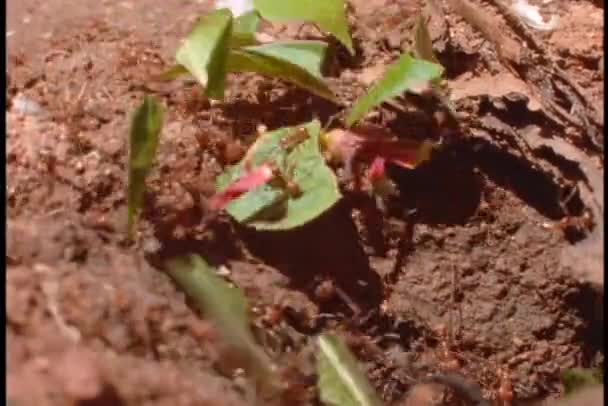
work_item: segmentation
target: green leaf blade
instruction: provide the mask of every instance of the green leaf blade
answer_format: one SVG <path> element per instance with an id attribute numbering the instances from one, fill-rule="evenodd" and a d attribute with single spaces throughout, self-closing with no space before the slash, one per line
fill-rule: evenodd
<path id="1" fill-rule="evenodd" d="M 234 19 L 233 32 L 243 34 L 254 34 L 258 29 L 261 22 L 261 18 L 258 12 L 254 10 L 246 13 Z"/>
<path id="2" fill-rule="evenodd" d="M 317 79 L 322 79 L 321 68 L 327 53 L 327 44 L 321 41 L 306 40 L 306 41 L 299 40 L 297 41 L 276 41 L 272 43 L 255 46 L 246 47 L 245 50 L 274 58 L 280 59 L 298 66 L 304 69 Z"/>
<path id="3" fill-rule="evenodd" d="M 255 34 L 257 31 L 261 22 L 261 18 L 258 12 L 255 10 L 244 14 L 234 19 L 232 36 L 230 42 L 230 47 L 233 49 L 237 49 L 246 46 L 257 45 L 258 43 Z"/>
<path id="4" fill-rule="evenodd" d="M 129 145 L 129 173 L 127 198 L 128 202 L 128 222 L 127 227 L 130 238 L 132 236 L 134 227 L 137 217 L 143 206 L 145 190 L 145 180 L 154 162 L 162 128 L 163 122 L 163 112 L 162 107 L 156 99 L 146 96 L 143 102 L 134 113 L 131 125 Z"/>
<path id="5" fill-rule="evenodd" d="M 222 338 L 222 344 L 238 354 L 242 368 L 259 383 L 265 384 L 267 389 L 277 384 L 273 364 L 269 357 L 256 342 L 250 328 L 249 311 L 246 299 L 242 291 L 236 287 L 232 287 L 218 275 L 215 271 L 204 259 L 196 255 L 175 259 L 168 263 L 168 273 L 193 301 L 202 313 L 208 318 L 214 322 Z"/>
<path id="6" fill-rule="evenodd" d="M 601 384 L 603 383 L 603 369 L 596 369 L 572 368 L 562 372 L 561 379 L 564 385 L 566 395 L 570 395 L 586 387 Z"/>
<path id="7" fill-rule="evenodd" d="M 344 0 L 300 0 L 296 1 L 274 0 L 255 0 L 254 3 L 256 8 L 260 13 L 262 17 L 270 21 L 282 22 L 291 21 L 302 21 L 315 23 L 323 30 L 332 34 L 348 49 L 351 54 L 354 54 L 354 49 L 351 37 L 349 33 L 348 23 L 345 12 L 346 8 Z"/>
<path id="8" fill-rule="evenodd" d="M 439 65 L 423 60 L 417 59 L 407 54 L 400 57 L 398 61 L 388 67 L 383 78 L 370 89 L 367 94 L 357 100 L 351 110 L 346 120 L 346 124 L 350 127 L 354 124 L 373 108 L 390 99 L 400 95 L 406 91 L 424 83 L 435 80 L 441 76 L 443 72 L 443 67 Z"/>
<path id="9" fill-rule="evenodd" d="M 321 335 L 318 340 L 319 349 L 317 354 L 318 362 L 317 366 L 319 379 L 318 385 L 321 401 L 327 404 L 337 406 L 381 406 L 382 404 L 375 391 L 360 368 L 355 358 L 342 341 L 337 336 L 329 335 Z"/>
<path id="10" fill-rule="evenodd" d="M 224 96 L 229 49 L 233 28 L 233 20 L 231 12 L 226 9 L 220 9 L 200 19 L 177 52 L 176 57 L 177 63 L 187 69 L 205 88 L 206 95 L 213 99 L 222 100 Z"/>
<path id="11" fill-rule="evenodd" d="M 233 49 L 230 53 L 227 68 L 229 72 L 255 72 L 266 76 L 278 78 L 292 83 L 328 100 L 335 101 L 335 96 L 320 76 L 319 69 L 315 66 L 320 66 L 319 55 L 313 57 L 309 47 L 307 55 L 291 46 L 284 46 L 280 44 L 269 44 L 261 46 Z M 291 55 L 297 54 L 301 58 L 297 61 L 301 64 L 296 64 L 276 56 L 276 54 L 282 50 Z"/>
<path id="12" fill-rule="evenodd" d="M 440 64 L 440 63 L 434 53 L 432 41 L 424 16 L 421 14 L 418 19 L 415 34 L 415 49 L 417 57 L 436 64 Z"/>

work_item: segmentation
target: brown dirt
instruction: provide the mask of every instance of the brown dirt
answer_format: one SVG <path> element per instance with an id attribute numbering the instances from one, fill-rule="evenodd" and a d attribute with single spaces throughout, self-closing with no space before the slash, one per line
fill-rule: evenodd
<path id="1" fill-rule="evenodd" d="M 427 373 L 456 371 L 481 387 L 484 395 L 494 400 L 507 370 L 518 403 L 558 397 L 561 393 L 560 372 L 571 367 L 593 367 L 603 363 L 603 157 L 574 119 L 555 119 L 555 112 L 542 102 L 548 97 L 574 115 L 578 110 L 564 102 L 565 92 L 548 92 L 538 80 L 539 65 L 511 65 L 506 45 L 525 41 L 492 2 L 472 2 L 490 24 L 501 28 L 502 39 L 472 28 L 470 19 L 449 11 L 445 20 L 432 16 L 430 27 L 437 51 L 448 72 L 458 110 L 463 113 L 470 131 L 431 162 L 413 172 L 393 172 L 404 196 L 390 204 L 390 217 L 370 224 L 366 199 L 347 199 L 313 224 L 291 233 L 253 233 L 222 218 L 209 227 L 202 226 L 198 199 L 182 187 L 189 184 L 205 198 L 223 162 L 231 161 L 235 144 L 249 144 L 258 123 L 274 128 L 319 117 L 324 122 L 341 109 L 278 82 L 251 75 L 232 76 L 225 104 L 210 105 L 196 88 L 182 83 L 149 86 L 163 101 L 168 111 L 156 168 L 148 183 L 150 189 L 136 245 L 130 245 L 125 236 L 127 137 L 130 113 L 146 91 L 149 76 L 169 65 L 178 42 L 211 2 L 175 0 L 138 2 L 64 0 L 8 2 L 9 90 L 7 148 L 8 263 L 7 287 L 8 395 L 16 405 L 200 405 L 249 404 L 238 381 L 221 375 L 216 368 L 218 352 L 205 321 L 201 320 L 158 264 L 172 256 L 193 251 L 230 270 L 230 280 L 243 288 L 258 311 L 255 324 L 265 331 L 265 346 L 284 364 L 291 365 L 317 332 L 340 331 L 347 339 L 387 404 L 449 404 L 457 404 L 425 387 L 424 401 L 414 402 L 405 394 Z M 396 1 L 356 1 L 352 23 L 359 56 L 352 58 L 337 51 L 329 81 L 345 105 L 362 93 L 375 67 L 389 62 L 412 45 L 414 22 L 421 5 Z M 603 133 L 603 2 L 553 0 L 562 17 L 555 33 L 532 33 L 550 59 L 583 88 L 584 97 L 598 109 L 597 126 Z M 417 138 L 433 134 L 428 116 L 382 109 L 369 120 Z M 283 319 L 271 326 L 264 325 L 264 311 L 278 305 L 285 308 Z M 39 104 L 39 112 L 26 114 L 18 107 L 25 97 Z M 292 26 L 268 28 L 278 36 L 292 36 Z M 302 404 L 318 404 L 313 391 L 308 391 Z M 596 224 L 589 233 L 584 219 L 590 216 Z M 442 5 L 444 11 L 458 2 L 451 0 Z"/>

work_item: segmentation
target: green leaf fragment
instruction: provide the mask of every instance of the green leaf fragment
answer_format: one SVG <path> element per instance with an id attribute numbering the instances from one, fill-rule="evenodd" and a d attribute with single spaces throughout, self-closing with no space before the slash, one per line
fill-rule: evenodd
<path id="1" fill-rule="evenodd" d="M 320 66 L 324 55 L 315 54 L 311 51 L 313 47 L 304 48 L 304 52 L 289 44 L 285 45 L 279 43 L 248 47 L 232 50 L 228 62 L 228 72 L 254 72 L 267 76 L 282 79 L 292 83 L 328 100 L 335 100 L 335 96 L 320 76 Z M 283 50 L 285 55 L 298 56 L 292 62 L 277 56 Z"/>
<path id="2" fill-rule="evenodd" d="M 318 340 L 319 350 L 317 354 L 318 385 L 321 401 L 326 404 L 337 406 L 378 406 L 382 404 L 374 389 L 359 366 L 357 361 L 344 343 L 337 336 L 329 335 L 321 335 Z"/>
<path id="3" fill-rule="evenodd" d="M 317 41 L 279 41 L 274 43 L 259 45 L 255 37 L 255 32 L 260 22 L 260 16 L 255 12 L 248 13 L 233 20 L 229 10 L 221 9 L 201 19 L 176 53 L 177 65 L 160 75 L 160 80 L 172 80 L 187 73 L 191 74 L 205 89 L 206 95 L 212 99 L 223 100 L 227 73 L 252 72 L 285 80 L 303 88 L 321 97 L 334 101 L 335 97 L 323 79 L 321 73 L 321 67 L 327 51 L 327 44 Z"/>
<path id="4" fill-rule="evenodd" d="M 601 368 L 596 370 L 579 368 L 573 368 L 562 372 L 561 377 L 566 394 L 571 394 L 591 385 L 601 384 L 603 381 L 603 371 Z"/>
<path id="5" fill-rule="evenodd" d="M 407 54 L 400 57 L 398 61 L 387 68 L 384 77 L 369 90 L 368 93 L 357 100 L 351 110 L 347 118 L 346 122 L 349 127 L 354 124 L 373 108 L 388 100 L 398 96 L 409 90 L 440 77 L 443 72 L 443 67 L 439 65 L 423 60 L 417 59 Z"/>
<path id="6" fill-rule="evenodd" d="M 143 102 L 134 113 L 132 120 L 130 134 L 130 143 L 128 191 L 128 225 L 127 225 L 129 236 L 132 237 L 134 225 L 141 209 L 143 207 L 145 188 L 145 180 L 154 162 L 159 141 L 159 137 L 163 121 L 163 114 L 162 107 L 158 101 L 151 97 L 146 96 Z"/>
<path id="7" fill-rule="evenodd" d="M 255 35 L 261 22 L 261 17 L 257 11 L 251 11 L 240 16 L 234 19 L 232 37 L 230 43 L 230 48 L 239 48 L 245 46 L 255 45 L 258 44 Z"/>
<path id="8" fill-rule="evenodd" d="M 233 30 L 234 33 L 242 33 L 251 34 L 256 33 L 258 29 L 261 22 L 261 18 L 258 12 L 254 10 L 244 14 L 234 19 L 234 23 Z"/>
<path id="9" fill-rule="evenodd" d="M 220 9 L 200 19 L 181 47 L 176 52 L 176 62 L 186 68 L 199 82 L 205 89 L 206 95 L 213 99 L 222 100 L 224 96 L 229 48 L 232 33 L 233 21 L 231 12 L 226 9 Z"/>
<path id="10" fill-rule="evenodd" d="M 276 0 L 254 0 L 255 7 L 258 10 L 262 17 L 270 21 L 282 22 L 291 21 L 301 21 L 315 23 L 323 30 L 332 34 L 348 49 L 351 54 L 354 54 L 354 49 L 351 37 L 349 31 L 348 22 L 346 16 L 346 6 L 344 0 L 300 0 L 296 1 Z"/>
<path id="11" fill-rule="evenodd" d="M 246 160 L 252 168 L 264 163 L 275 163 L 285 175 L 300 188 L 301 193 L 296 197 L 280 186 L 271 183 L 247 192 L 229 204 L 225 210 L 236 220 L 260 230 L 286 230 L 301 226 L 313 220 L 334 205 L 341 197 L 334 173 L 326 164 L 319 146 L 320 123 L 315 120 L 302 126 L 308 131 L 309 137 L 289 151 L 281 145 L 281 141 L 292 134 L 297 128 L 283 128 L 263 134 L 250 149 L 244 160 L 229 169 L 217 178 L 217 190 L 222 191 L 243 174 Z"/>
<path id="12" fill-rule="evenodd" d="M 187 68 L 181 65 L 174 65 L 166 71 L 158 75 L 157 79 L 161 81 L 169 81 L 177 79 L 179 77 L 190 74 L 190 73 Z"/>
<path id="13" fill-rule="evenodd" d="M 217 274 L 213 268 L 203 259 L 195 254 L 190 256 L 172 260 L 168 264 L 168 272 L 185 293 L 190 297 L 202 313 L 213 322 L 221 335 L 221 343 L 235 353 L 239 361 L 238 367 L 243 368 L 249 376 L 254 378 L 257 383 L 263 385 L 266 389 L 278 386 L 272 361 L 255 340 L 250 328 L 249 309 L 245 296 L 241 290 L 231 286 Z"/>
<path id="14" fill-rule="evenodd" d="M 321 41 L 316 41 L 302 40 L 300 41 L 277 41 L 272 43 L 255 46 L 250 46 L 244 49 L 247 51 L 279 59 L 296 65 L 304 69 L 318 79 L 322 78 L 321 68 L 327 52 L 327 44 Z"/>

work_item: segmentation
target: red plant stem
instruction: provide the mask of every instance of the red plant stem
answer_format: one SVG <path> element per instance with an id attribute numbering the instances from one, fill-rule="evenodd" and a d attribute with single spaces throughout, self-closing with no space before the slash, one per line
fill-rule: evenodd
<path id="1" fill-rule="evenodd" d="M 256 188 L 269 182 L 274 177 L 275 172 L 272 166 L 268 164 L 263 164 L 243 175 L 226 188 L 225 190 L 214 195 L 209 201 L 209 205 L 212 210 L 222 210 L 232 201 L 244 194 Z"/>

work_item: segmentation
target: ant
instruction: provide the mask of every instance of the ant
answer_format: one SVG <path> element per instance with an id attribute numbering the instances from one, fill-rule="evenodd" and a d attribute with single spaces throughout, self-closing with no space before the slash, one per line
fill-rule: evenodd
<path id="1" fill-rule="evenodd" d="M 282 138 L 279 142 L 280 147 L 288 153 L 292 152 L 295 147 L 296 147 L 305 141 L 310 137 L 308 130 L 304 127 L 300 127 L 295 130 L 286 136 Z"/>
<path id="2" fill-rule="evenodd" d="M 287 166 L 287 171 L 281 170 L 277 164 L 272 164 L 275 179 L 279 182 L 280 187 L 287 191 L 291 198 L 299 198 L 303 193 L 301 186 L 293 180 L 296 167 L 295 168 L 295 162 Z M 310 135 L 308 131 L 305 127 L 299 127 L 281 139 L 279 143 L 280 148 L 284 150 L 282 162 L 283 161 L 284 164 L 288 154 L 292 152 L 295 148 L 310 138 Z"/>
<path id="3" fill-rule="evenodd" d="M 285 174 L 277 165 L 272 165 L 273 169 L 274 179 L 278 181 L 279 185 L 282 189 L 286 190 L 291 198 L 299 198 L 303 192 L 301 188 L 298 183 L 293 180 L 294 175 L 295 167 L 294 165 L 290 165 L 288 169 L 289 174 Z"/>

